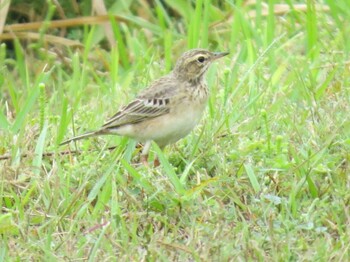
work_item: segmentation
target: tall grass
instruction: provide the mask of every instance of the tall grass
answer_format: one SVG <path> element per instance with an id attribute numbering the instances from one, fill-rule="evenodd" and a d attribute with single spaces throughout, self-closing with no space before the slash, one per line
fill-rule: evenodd
<path id="1" fill-rule="evenodd" d="M 73 260 L 108 261 L 117 259 L 123 261 L 183 261 L 308 260 L 337 261 L 349 261 L 349 189 L 349 59 L 349 1 L 307 1 L 302 4 L 289 0 L 282 6 L 275 1 L 217 1 L 204 0 L 194 2 L 184 1 L 126 2 L 121 6 L 110 6 L 109 13 L 116 43 L 109 52 L 96 44 L 102 29 L 87 25 L 77 31 L 84 46 L 83 50 L 62 48 L 55 58 L 34 46 L 15 40 L 12 50 L 3 43 L 0 47 L 0 150 L 2 157 L 0 164 L 0 260 Z M 230 50 L 230 55 L 212 66 L 207 75 L 211 95 L 206 113 L 200 125 L 191 134 L 163 152 L 156 145 L 152 146 L 150 162 L 158 156 L 162 165 L 156 169 L 138 164 L 140 150 L 135 141 L 115 136 L 87 139 L 65 147 L 57 146 L 64 139 L 98 127 L 153 80 L 170 71 L 178 56 L 187 49 L 196 47 L 208 48 L 214 51 Z M 46 22 L 41 32 L 45 34 L 50 28 Z M 125 21 L 114 20 L 113 15 L 117 15 Z M 71 154 L 60 154 L 71 150 Z"/>

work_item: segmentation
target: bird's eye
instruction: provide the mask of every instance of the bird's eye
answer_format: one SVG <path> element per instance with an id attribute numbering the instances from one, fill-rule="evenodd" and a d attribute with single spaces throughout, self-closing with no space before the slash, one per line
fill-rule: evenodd
<path id="1" fill-rule="evenodd" d="M 205 57 L 201 56 L 199 57 L 198 57 L 197 61 L 201 63 L 203 63 L 205 61 Z"/>

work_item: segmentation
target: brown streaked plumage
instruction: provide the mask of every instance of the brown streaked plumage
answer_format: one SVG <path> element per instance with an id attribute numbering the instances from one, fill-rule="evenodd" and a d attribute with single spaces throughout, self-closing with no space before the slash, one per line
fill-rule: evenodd
<path id="1" fill-rule="evenodd" d="M 171 143 L 173 143 L 187 135 L 195 126 L 199 122 L 206 105 L 209 93 L 204 76 L 211 63 L 219 58 L 228 55 L 228 52 L 215 53 L 202 49 L 193 49 L 184 53 L 178 60 L 173 71 L 153 82 L 148 88 L 144 90 L 130 103 L 124 107 L 107 121 L 99 130 L 90 132 L 67 140 L 61 143 L 61 145 L 68 144 L 69 142 L 93 136 L 108 134 L 115 134 L 132 138 L 144 143 L 144 146 L 141 157 L 142 161 L 146 163 L 149 150 L 152 141 L 154 141 L 162 148 Z"/>

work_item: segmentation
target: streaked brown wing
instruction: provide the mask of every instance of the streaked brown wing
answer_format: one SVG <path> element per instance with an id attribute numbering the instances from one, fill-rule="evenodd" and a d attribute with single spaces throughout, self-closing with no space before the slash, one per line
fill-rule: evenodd
<path id="1" fill-rule="evenodd" d="M 136 99 L 123 108 L 107 121 L 102 127 L 107 129 L 121 127 L 119 126 L 130 124 L 134 124 L 166 114 L 170 112 L 170 103 L 172 99 L 176 99 L 175 96 L 178 95 L 179 82 L 174 79 L 173 75 L 169 74 L 153 82 L 150 87 L 142 91 Z"/>
<path id="2" fill-rule="evenodd" d="M 104 128 L 111 129 L 119 127 L 123 125 L 130 124 L 134 124 L 140 122 L 163 115 L 169 112 L 170 110 L 168 105 L 170 100 L 167 98 L 161 99 L 163 98 L 143 99 L 138 98 L 123 108 L 106 122 L 102 127 Z"/>

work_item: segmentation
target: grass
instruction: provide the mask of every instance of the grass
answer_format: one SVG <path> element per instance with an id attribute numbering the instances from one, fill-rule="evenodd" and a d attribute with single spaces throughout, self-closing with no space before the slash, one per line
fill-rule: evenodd
<path id="1" fill-rule="evenodd" d="M 0 162 L 1 177 L 0 188 L 0 260 L 72 260 L 107 261 L 117 258 L 123 261 L 253 261 L 350 261 L 349 209 L 350 113 L 349 26 L 349 1 L 310 1 L 298 6 L 295 1 L 284 1 L 288 12 L 281 12 L 275 1 L 257 2 L 245 7 L 241 1 L 227 1 L 218 5 L 216 1 L 202 0 L 203 7 L 191 5 L 186 1 L 156 1 L 154 9 L 144 4 L 142 16 L 130 10 L 133 1 L 125 1 L 125 7 L 110 8 L 125 19 L 126 23 L 111 23 L 118 44 L 108 52 L 94 43 L 101 30 L 98 26 L 86 26 L 81 31 L 84 50 L 61 49 L 68 60 L 51 56 L 34 45 L 24 46 L 18 41 L 14 41 L 14 52 L 2 44 L 0 48 L 0 153 L 11 158 Z M 163 152 L 153 144 L 151 160 L 158 154 L 162 165 L 156 169 L 135 165 L 138 155 L 135 142 L 121 137 L 104 137 L 80 141 L 70 147 L 79 150 L 78 154 L 59 155 L 68 148 L 57 146 L 63 139 L 98 127 L 122 105 L 153 80 L 168 72 L 181 52 L 194 47 L 202 47 L 220 51 L 231 50 L 231 55 L 212 66 L 207 75 L 211 96 L 205 116 L 200 125 L 188 136 Z M 42 152 L 53 152 L 49 157 Z"/>

